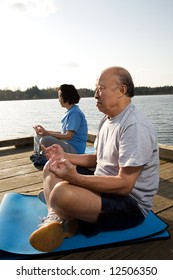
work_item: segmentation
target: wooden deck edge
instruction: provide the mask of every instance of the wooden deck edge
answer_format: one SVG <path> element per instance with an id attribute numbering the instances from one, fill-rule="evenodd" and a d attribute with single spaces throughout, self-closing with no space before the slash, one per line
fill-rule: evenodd
<path id="1" fill-rule="evenodd" d="M 169 145 L 161 144 L 159 144 L 159 155 L 161 159 L 172 160 L 173 160 L 173 146 Z"/>
<path id="2" fill-rule="evenodd" d="M 31 145 L 33 145 L 33 136 L 26 136 L 28 137 L 17 138 L 4 140 L 0 140 L 0 148 L 8 147 L 12 146 L 19 147 Z M 173 146 L 169 145 L 161 144 L 159 144 L 159 149 L 160 159 L 173 160 Z M 88 140 L 86 140 L 90 143 L 94 143 L 96 136 L 97 135 L 89 131 L 88 136 Z"/>
<path id="3" fill-rule="evenodd" d="M 16 138 L 4 140 L 0 140 L 0 148 L 15 146 L 16 147 L 24 146 L 33 145 L 33 136 L 26 136 L 28 137 Z M 89 132 L 88 135 L 88 140 L 86 140 L 90 143 L 94 143 L 96 136 L 94 133 Z"/>
<path id="4" fill-rule="evenodd" d="M 29 145 L 33 145 L 33 136 L 26 136 L 28 137 L 17 138 L 4 140 L 0 140 L 0 148 L 4 147 L 8 147 L 13 146 L 17 147 Z"/>
<path id="5" fill-rule="evenodd" d="M 91 143 L 95 143 L 94 142 L 96 138 L 96 134 L 95 134 L 91 132 L 88 133 L 88 138 L 87 142 Z"/>

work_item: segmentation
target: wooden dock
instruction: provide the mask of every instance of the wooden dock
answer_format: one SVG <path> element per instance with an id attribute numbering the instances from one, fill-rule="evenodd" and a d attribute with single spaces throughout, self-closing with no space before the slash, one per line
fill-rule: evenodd
<path id="1" fill-rule="evenodd" d="M 35 168 L 29 158 L 32 153 L 32 145 L 33 141 L 32 136 L 20 139 L 13 139 L 1 142 L 0 143 L 0 201 L 1 201 L 5 193 L 10 192 L 22 193 L 26 194 L 35 195 L 42 189 L 42 171 Z M 88 249 L 84 251 L 52 255 L 49 259 L 78 260 L 124 260 L 173 260 L 173 237 L 169 238 L 170 239 L 145 242 L 131 245 L 100 247 L 97 249 Z M 155 197 L 153 211 L 163 220 L 169 225 L 168 230 L 172 237 L 173 235 L 173 146 L 160 145 L 160 187 L 158 193 Z M 91 143 L 94 139 L 94 135 L 89 137 Z"/>

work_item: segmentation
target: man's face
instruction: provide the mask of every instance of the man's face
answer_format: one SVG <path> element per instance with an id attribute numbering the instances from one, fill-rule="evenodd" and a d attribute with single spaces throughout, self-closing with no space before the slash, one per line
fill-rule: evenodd
<path id="1" fill-rule="evenodd" d="M 119 87 L 118 83 L 115 82 L 115 77 L 107 77 L 107 76 L 103 74 L 97 81 L 96 85 L 95 98 L 97 101 L 96 105 L 100 111 L 110 116 L 112 115 L 118 105 L 118 99 L 119 101 L 118 95 Z"/>

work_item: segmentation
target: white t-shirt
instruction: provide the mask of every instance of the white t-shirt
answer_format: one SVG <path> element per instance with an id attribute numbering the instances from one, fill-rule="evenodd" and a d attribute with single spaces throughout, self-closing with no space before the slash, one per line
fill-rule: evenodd
<path id="1" fill-rule="evenodd" d="M 159 152 L 157 134 L 152 124 L 141 111 L 138 110 L 134 104 L 130 104 L 118 115 L 116 117 L 109 119 L 105 116 L 101 122 L 95 144 L 97 153 L 97 166 L 95 171 L 95 175 L 117 175 L 120 167 L 135 166 L 144 166 L 130 194 L 137 202 L 139 207 L 144 215 L 146 216 L 149 210 L 151 210 L 153 205 L 153 198 L 158 189 L 159 183 Z"/>

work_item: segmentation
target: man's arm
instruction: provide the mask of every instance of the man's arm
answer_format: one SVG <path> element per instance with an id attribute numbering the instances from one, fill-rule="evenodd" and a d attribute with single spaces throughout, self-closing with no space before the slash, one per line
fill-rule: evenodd
<path id="1" fill-rule="evenodd" d="M 44 145 L 41 146 L 42 150 L 45 154 L 48 159 L 50 159 L 53 157 L 54 157 L 54 161 L 57 160 L 57 161 L 61 159 L 61 158 L 65 158 L 66 159 L 74 165 L 77 166 L 77 165 L 88 168 L 95 167 L 96 165 L 96 158 L 97 160 L 96 154 L 77 154 L 65 153 L 63 149 L 60 145 L 54 144 L 51 146 L 46 148 Z"/>
<path id="2" fill-rule="evenodd" d="M 49 168 L 51 172 L 52 172 L 58 177 L 62 179 L 67 181 L 72 184 L 78 186 L 97 192 L 112 193 L 123 195 L 128 195 L 131 191 L 143 167 L 142 166 L 136 167 L 121 167 L 117 176 L 96 176 L 90 175 L 92 176 L 78 174 L 73 164 L 66 159 L 62 159 L 61 161 L 57 161 L 52 158 L 49 163 Z"/>
<path id="3" fill-rule="evenodd" d="M 96 158 L 97 160 L 96 154 L 76 154 L 64 153 L 64 158 L 70 161 L 73 165 L 78 166 L 76 165 L 81 166 L 87 168 L 95 167 L 96 165 Z"/>
<path id="4" fill-rule="evenodd" d="M 142 169 L 142 167 L 127 167 L 123 168 L 120 168 L 119 174 L 116 176 L 87 176 L 79 174 L 75 177 L 71 178 L 70 183 L 89 189 L 93 191 L 99 192 L 112 193 L 122 195 L 128 195 L 131 191 Z"/>

